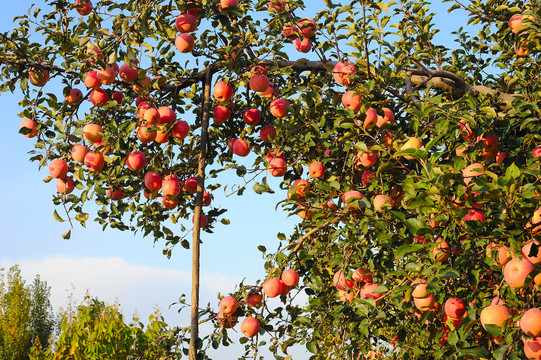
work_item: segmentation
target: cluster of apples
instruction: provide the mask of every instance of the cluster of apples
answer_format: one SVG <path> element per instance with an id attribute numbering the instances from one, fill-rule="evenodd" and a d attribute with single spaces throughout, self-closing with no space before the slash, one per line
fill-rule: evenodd
<path id="1" fill-rule="evenodd" d="M 298 23 L 298 25 L 294 24 L 284 25 L 282 30 L 282 34 L 287 40 L 294 41 L 294 46 L 297 51 L 304 53 L 308 53 L 312 49 L 313 45 L 311 39 L 315 37 L 317 29 L 317 25 L 314 19 L 308 17 L 301 19 Z M 280 13 L 284 11 L 285 7 L 284 1 L 279 1 L 280 5 L 275 4 L 271 6 L 272 0 L 269 4 L 269 8 L 273 7 L 275 9 Z"/>
<path id="2" fill-rule="evenodd" d="M 373 282 L 373 276 L 370 271 L 358 268 L 351 274 L 351 279 L 350 281 L 342 269 L 338 271 L 333 275 L 333 285 L 337 288 L 339 299 L 343 302 L 348 301 L 351 305 L 354 298 L 371 298 L 375 300 L 376 304 L 380 304 L 384 294 L 379 292 L 375 292 L 379 285 Z"/>
<path id="3" fill-rule="evenodd" d="M 534 19 L 530 15 L 514 14 L 508 21 L 509 27 L 512 32 L 520 37 L 528 33 L 528 31 L 519 32 L 524 25 L 523 21 L 525 18 L 529 18 L 530 22 Z M 513 44 L 513 49 L 517 56 L 523 57 L 528 55 L 527 40 L 522 40 L 517 48 L 517 43 Z"/>
<path id="4" fill-rule="evenodd" d="M 300 277 L 297 271 L 293 269 L 287 269 L 282 272 L 281 278 L 270 278 L 263 283 L 260 288 L 255 291 L 250 292 L 243 303 L 250 307 L 258 307 L 262 304 L 264 299 L 263 294 L 269 299 L 282 295 L 287 295 L 291 288 L 298 285 Z M 238 315 L 241 311 L 237 312 L 238 306 L 237 300 L 231 296 L 224 296 L 219 303 L 220 311 L 216 314 L 219 325 L 225 328 L 233 328 L 238 322 Z M 251 338 L 257 335 L 261 329 L 261 324 L 254 316 L 248 316 L 241 322 L 241 332 L 247 337 Z"/>

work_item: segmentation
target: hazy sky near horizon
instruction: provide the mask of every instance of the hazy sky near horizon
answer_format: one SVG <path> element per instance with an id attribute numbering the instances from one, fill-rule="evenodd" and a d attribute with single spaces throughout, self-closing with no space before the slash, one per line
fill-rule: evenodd
<path id="1" fill-rule="evenodd" d="M 38 171 L 38 163 L 28 161 L 28 152 L 33 149 L 33 140 L 18 134 L 21 119 L 18 115 L 22 110 L 18 105 L 20 94 L 0 93 L 0 107 L 4 115 L 4 137 L 0 143 L 0 152 L 4 169 L 0 184 L 3 189 L 0 222 L 3 233 L 0 239 L 0 268 L 6 268 L 19 263 L 24 278 L 29 282 L 37 274 L 51 286 L 53 304 L 56 309 L 67 304 L 69 294 L 73 293 L 76 299 L 82 299 L 87 290 L 101 300 L 120 303 L 128 317 L 136 310 L 142 319 L 153 313 L 155 306 L 159 307 L 169 326 L 187 326 L 189 321 L 188 312 L 183 316 L 178 315 L 176 307 L 168 308 L 182 294 L 190 295 L 191 251 L 178 247 L 169 260 L 162 253 L 163 243 L 154 244 L 152 239 L 136 234 L 110 229 L 102 231 L 100 226 L 89 219 L 86 230 L 76 223 L 70 240 L 63 240 L 60 235 L 69 229 L 69 224 L 55 221 L 52 214 L 55 209 L 64 217 L 62 208 L 54 206 L 51 200 L 56 191 L 55 182 L 45 183 L 41 181 L 48 175 L 47 168 Z M 249 186 L 244 196 L 225 196 L 222 189 L 215 192 L 213 205 L 229 209 L 224 216 L 232 221 L 230 226 L 217 223 L 212 234 L 202 233 L 201 285 L 202 306 L 209 302 L 217 308 L 217 294 L 232 292 L 240 281 L 251 284 L 264 277 L 263 260 L 256 246 L 265 245 L 270 252 L 278 247 L 277 232 L 290 233 L 298 219 L 288 218 L 275 204 L 286 195 L 278 187 L 278 179 L 269 179 L 271 187 L 278 193 L 271 195 L 255 195 Z M 46 10 L 44 1 L 19 0 L 15 2 L 7 2 L 0 13 L 0 33 L 14 28 L 13 17 L 26 12 L 34 2 Z M 230 180 L 240 183 L 241 179 L 231 176 Z"/>

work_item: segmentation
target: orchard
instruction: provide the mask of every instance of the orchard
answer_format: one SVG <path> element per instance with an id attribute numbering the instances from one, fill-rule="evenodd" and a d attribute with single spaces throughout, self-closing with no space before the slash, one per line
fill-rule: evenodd
<path id="1" fill-rule="evenodd" d="M 540 98 L 541 8 L 536 1 L 445 2 L 449 20 L 459 14 L 468 20 L 453 33 L 454 44 L 442 45 L 436 41 L 435 5 L 416 0 L 381 2 L 360 1 L 224 0 L 137 0 L 118 2 L 111 0 L 56 0 L 15 19 L 13 31 L 0 35 L 1 91 L 22 91 L 20 132 L 36 145 L 29 159 L 48 169 L 57 221 L 67 220 L 71 226 L 91 220 L 107 227 L 140 233 L 163 245 L 165 255 L 188 248 L 193 254 L 191 326 L 168 334 L 172 347 L 193 360 L 208 358 L 205 351 L 238 341 L 246 347 L 245 357 L 260 358 L 259 349 L 266 347 L 278 359 L 291 359 L 288 348 L 304 345 L 314 359 L 483 359 L 541 359 L 541 256 L 538 236 L 541 229 L 541 145 Z M 213 191 L 273 193 L 267 178 L 278 178 L 287 195 L 275 201 L 299 223 L 287 238 L 274 223 L 280 244 L 275 250 L 262 247 L 267 277 L 254 284 L 241 284 L 211 309 L 199 308 L 199 259 L 213 228 L 227 225 L 223 208 L 213 205 Z M 235 173 L 240 181 L 223 185 L 216 180 L 221 172 Z M 77 341 L 64 338 L 55 351 L 76 351 Z M 214 333 L 199 334 L 199 323 L 213 321 Z M 191 242 L 181 235 L 193 227 Z M 300 294 L 307 298 L 307 303 L 296 301 Z"/>

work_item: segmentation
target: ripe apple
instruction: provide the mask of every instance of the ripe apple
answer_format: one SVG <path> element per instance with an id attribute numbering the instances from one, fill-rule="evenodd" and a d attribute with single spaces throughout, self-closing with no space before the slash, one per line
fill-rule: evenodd
<path id="1" fill-rule="evenodd" d="M 325 169 L 324 165 L 320 162 L 318 161 L 314 161 L 309 165 L 308 170 L 309 173 L 312 178 L 322 178 L 325 173 Z"/>
<path id="2" fill-rule="evenodd" d="M 269 83 L 269 86 L 267 90 L 260 94 L 266 98 L 272 98 L 278 95 L 278 90 L 274 85 L 273 83 Z"/>
<path id="3" fill-rule="evenodd" d="M 160 121 L 161 116 L 160 115 L 159 110 L 154 107 L 150 107 L 143 111 L 144 112 L 143 116 L 143 120 L 145 120 L 147 124 L 152 125 L 157 125 Z"/>
<path id="4" fill-rule="evenodd" d="M 384 115 L 383 117 L 379 116 L 378 115 L 378 119 L 376 125 L 381 128 L 383 126 L 388 122 L 394 122 L 395 116 L 394 118 L 394 114 L 392 110 L 388 108 L 382 108 Z"/>
<path id="5" fill-rule="evenodd" d="M 98 142 L 102 140 L 102 136 L 101 134 L 103 131 L 101 126 L 97 124 L 95 124 L 89 123 L 91 124 L 87 124 L 83 127 L 83 131 L 85 139 L 91 142 Z"/>
<path id="6" fill-rule="evenodd" d="M 293 287 L 299 284 L 299 275 L 297 271 L 293 269 L 287 269 L 282 272 L 282 274 L 281 278 L 283 282 L 286 286 Z"/>
<path id="7" fill-rule="evenodd" d="M 147 159 L 145 155 L 142 151 L 135 151 L 130 154 L 126 160 L 126 165 L 130 170 L 134 171 L 138 171 L 142 170 L 147 163 Z"/>
<path id="8" fill-rule="evenodd" d="M 308 53 L 312 48 L 312 44 L 310 40 L 308 38 L 304 38 L 301 40 L 300 38 L 296 38 L 294 42 L 295 49 L 300 52 L 304 53 Z"/>
<path id="9" fill-rule="evenodd" d="M 288 25 L 284 25 L 282 29 L 282 35 L 291 41 L 296 39 L 300 35 L 299 33 L 299 29 L 295 26 Z"/>
<path id="10" fill-rule="evenodd" d="M 441 238 L 437 238 L 436 243 L 437 245 L 433 248 L 432 255 L 432 259 L 436 262 L 441 262 L 445 261 L 449 258 L 451 254 L 451 250 L 449 245 L 446 241 Z"/>
<path id="11" fill-rule="evenodd" d="M 238 4 L 238 0 L 220 0 L 219 7 L 221 9 L 227 8 L 233 6 L 237 6 Z"/>
<path id="12" fill-rule="evenodd" d="M 537 265 L 541 263 L 541 247 L 537 247 L 537 255 L 533 256 L 529 256 L 532 246 L 534 243 L 536 246 L 540 246 L 538 242 L 534 240 L 529 242 L 522 247 L 522 251 L 521 251 L 524 258 L 528 259 L 533 265 Z"/>
<path id="13" fill-rule="evenodd" d="M 279 157 L 277 157 L 270 160 L 268 169 L 270 173 L 273 177 L 280 177 L 285 175 L 287 171 L 287 165 L 284 159 Z"/>
<path id="14" fill-rule="evenodd" d="M 103 154 L 99 152 L 90 151 L 85 155 L 84 162 L 85 166 L 87 167 L 89 171 L 97 172 L 101 170 L 103 168 L 104 164 L 104 159 Z"/>
<path id="15" fill-rule="evenodd" d="M 482 326 L 486 329 L 486 325 L 493 325 L 498 326 L 503 329 L 509 321 L 510 313 L 509 309 L 502 305 L 493 304 L 483 308 L 480 314 L 480 319 Z"/>
<path id="16" fill-rule="evenodd" d="M 371 181 L 373 179 L 375 179 L 375 173 L 371 171 L 366 171 L 362 174 L 361 178 L 361 182 L 363 186 L 367 186 Z"/>
<path id="17" fill-rule="evenodd" d="M 31 119 L 26 118 L 21 121 L 20 125 L 20 129 L 24 128 L 25 134 L 23 135 L 28 138 L 32 138 L 38 135 L 37 125 L 35 121 Z"/>
<path id="18" fill-rule="evenodd" d="M 267 297 L 272 298 L 273 298 L 281 294 L 283 289 L 283 283 L 280 279 L 276 278 L 270 278 L 263 283 L 262 286 L 263 291 Z"/>
<path id="19" fill-rule="evenodd" d="M 252 318 L 251 316 L 244 319 L 241 324 L 241 332 L 247 337 L 251 338 L 258 334 L 260 331 L 261 327 L 259 321 L 253 317 Z M 227 1 L 227 0 L 222 0 L 222 2 Z"/>
<path id="20" fill-rule="evenodd" d="M 498 245 L 492 242 L 486 247 L 486 256 L 493 260 L 497 267 L 501 268 L 512 258 L 508 247 L 506 246 Z M 497 251 L 497 255 L 493 253 Z"/>
<path id="21" fill-rule="evenodd" d="M 361 96 L 358 94 L 353 90 L 347 90 L 342 96 L 342 105 L 346 108 L 352 111 L 358 111 L 362 106 L 361 100 Z"/>
<path id="22" fill-rule="evenodd" d="M 268 4 L 268 8 L 269 10 L 273 10 L 277 13 L 282 13 L 285 9 L 286 4 L 285 3 L 283 0 L 269 0 Z"/>
<path id="23" fill-rule="evenodd" d="M 29 71 L 29 80 L 32 85 L 39 87 L 43 87 L 49 80 L 50 74 L 49 76 L 49 71 L 45 69 L 37 69 Z"/>
<path id="24" fill-rule="evenodd" d="M 267 70 L 260 66 L 256 66 L 251 69 L 252 75 L 249 82 L 249 86 L 252 91 L 263 92 L 267 90 L 270 84 L 268 77 L 265 74 Z"/>
<path id="25" fill-rule="evenodd" d="M 271 149 L 267 154 L 267 161 L 269 161 L 269 163 L 272 159 L 277 158 L 277 157 L 285 160 L 285 155 L 281 150 L 277 149 Z"/>
<path id="26" fill-rule="evenodd" d="M 169 139 L 169 137 L 168 133 L 164 130 L 157 130 L 156 133 L 156 137 L 155 141 L 162 144 L 167 143 L 168 143 Z"/>
<path id="27" fill-rule="evenodd" d="M 135 81 L 138 77 L 138 69 L 134 68 L 129 65 L 125 63 L 124 64 L 120 66 L 119 73 L 120 78 L 124 81 L 128 83 L 131 83 Z"/>
<path id="28" fill-rule="evenodd" d="M 102 105 L 106 103 L 110 100 L 109 96 L 106 91 L 100 88 L 92 90 L 92 91 L 89 96 L 89 99 L 93 105 L 97 105 L 98 106 Z"/>
<path id="29" fill-rule="evenodd" d="M 523 19 L 523 15 L 521 14 L 515 14 L 509 19 L 508 23 L 510 30 L 517 35 L 520 29 L 523 25 L 522 20 Z"/>
<path id="30" fill-rule="evenodd" d="M 239 156 L 243 157 L 247 156 L 250 152 L 250 147 L 249 143 L 245 140 L 241 139 L 236 139 L 236 140 L 233 144 L 233 153 Z"/>
<path id="31" fill-rule="evenodd" d="M 373 275 L 368 270 L 364 270 L 359 268 L 353 272 L 352 276 L 352 280 L 359 283 L 372 283 L 373 281 Z"/>
<path id="32" fill-rule="evenodd" d="M 263 297 L 261 293 L 257 292 L 249 295 L 248 295 L 245 301 L 248 306 L 253 307 L 257 307 L 261 305 Z"/>
<path id="33" fill-rule="evenodd" d="M 282 118 L 286 116 L 287 114 L 287 106 L 289 105 L 288 101 L 284 99 L 279 98 L 272 100 L 272 101 L 270 105 L 270 110 L 271 114 L 275 116 L 275 117 Z"/>
<path id="34" fill-rule="evenodd" d="M 407 139 L 406 143 L 404 143 L 400 149 L 400 151 L 410 149 L 421 149 L 423 145 L 421 141 L 414 137 Z M 416 159 L 412 156 L 407 155 L 403 157 L 409 160 L 413 160 Z"/>
<path id="35" fill-rule="evenodd" d="M 478 221 L 485 222 L 485 216 L 483 212 L 479 210 L 473 209 L 472 209 L 464 216 L 463 220 L 464 222 L 469 221 Z"/>
<path id="36" fill-rule="evenodd" d="M 294 195 L 295 195 L 297 200 L 301 201 L 303 200 L 310 189 L 310 183 L 306 180 L 302 179 L 298 179 L 293 182 L 293 183 L 288 191 L 288 199 L 289 199 Z"/>
<path id="37" fill-rule="evenodd" d="M 395 149 L 393 145 L 394 137 L 394 132 L 390 131 L 383 131 L 381 134 L 380 141 L 381 145 L 388 149 L 393 150 Z"/>
<path id="38" fill-rule="evenodd" d="M 220 125 L 224 123 L 230 118 L 231 114 L 231 110 L 223 105 L 219 105 L 214 108 L 214 123 L 215 123 Z"/>
<path id="39" fill-rule="evenodd" d="M 236 299 L 230 296 L 226 296 L 221 299 L 219 306 L 222 312 L 227 315 L 235 312 L 237 308 L 237 303 Z"/>
<path id="40" fill-rule="evenodd" d="M 362 167 L 367 168 L 375 165 L 377 161 L 379 156 L 379 152 L 372 153 L 370 152 L 370 148 L 368 148 L 366 152 L 359 151 L 356 157 L 357 157 L 358 162 Z"/>
<path id="41" fill-rule="evenodd" d="M 206 227 L 208 223 L 208 219 L 206 215 L 203 213 L 201 213 L 200 220 L 200 228 L 202 228 Z M 195 223 L 195 214 L 192 218 L 192 223 L 196 224 Z"/>
<path id="42" fill-rule="evenodd" d="M 194 32 L 197 28 L 197 20 L 195 16 L 191 14 L 187 13 L 188 14 L 181 14 L 177 17 L 175 21 L 175 25 L 177 29 L 180 33 L 187 33 Z"/>
<path id="43" fill-rule="evenodd" d="M 92 10 L 92 2 L 89 0 L 76 0 L 75 4 L 76 8 L 76 12 L 77 11 L 79 15 L 85 16 L 90 14 Z"/>
<path id="44" fill-rule="evenodd" d="M 65 98 L 65 102 L 69 105 L 71 106 L 80 104 L 83 99 L 83 95 L 81 91 L 77 88 L 73 88 Z"/>
<path id="45" fill-rule="evenodd" d="M 157 110 L 159 114 L 159 119 L 158 123 L 161 124 L 171 124 L 177 119 L 176 114 L 170 107 L 166 106 L 162 106 L 157 109 Z"/>
<path id="46" fill-rule="evenodd" d="M 145 125 L 141 125 L 138 129 L 137 132 L 137 136 L 140 142 L 144 144 L 150 143 L 156 139 L 157 132 L 155 131 L 149 131 L 150 126 Z"/>
<path id="47" fill-rule="evenodd" d="M 69 169 L 68 165 L 67 165 L 66 161 L 65 161 L 61 159 L 55 159 L 50 162 L 49 167 L 48 166 L 50 176 L 54 178 L 61 179 L 65 178 Z"/>
<path id="48" fill-rule="evenodd" d="M 249 125 L 253 126 L 258 125 L 261 119 L 261 112 L 257 109 L 247 109 L 243 114 L 243 119 L 246 124 Z"/>
<path id="49" fill-rule="evenodd" d="M 498 144 L 498 138 L 495 134 L 491 133 L 487 134 L 481 135 L 478 137 L 478 141 L 480 141 L 483 143 L 485 152 L 497 152 Z"/>
<path id="50" fill-rule="evenodd" d="M 363 123 L 363 128 L 366 129 L 370 129 L 374 127 L 378 121 L 378 115 L 376 111 L 376 110 L 371 107 L 365 112 L 366 117 Z"/>
<path id="51" fill-rule="evenodd" d="M 430 294 L 426 297 L 422 298 L 418 297 L 414 297 L 414 304 L 419 311 L 425 312 L 430 310 L 434 307 L 435 303 L 435 296 L 432 294 Z"/>
<path id="52" fill-rule="evenodd" d="M 534 360 L 536 360 L 541 359 L 541 337 L 536 337 L 533 339 L 523 337 L 522 339 L 524 344 L 524 353 L 527 359 Z"/>
<path id="53" fill-rule="evenodd" d="M 162 203 L 165 208 L 170 210 L 175 209 L 178 205 L 178 198 L 175 198 L 171 199 L 165 196 L 163 197 L 162 198 Z"/>
<path id="54" fill-rule="evenodd" d="M 75 144 L 72 148 L 71 155 L 73 160 L 77 162 L 83 163 L 86 155 L 89 151 L 88 147 L 82 144 Z"/>
<path id="55" fill-rule="evenodd" d="M 345 275 L 343 271 L 339 269 L 333 276 L 333 285 L 339 290 L 347 290 L 347 288 L 354 288 L 354 282 L 350 280 L 347 280 Z"/>
<path id="56" fill-rule="evenodd" d="M 181 189 L 180 184 L 177 178 L 175 177 L 167 176 L 163 179 L 162 184 L 162 190 L 163 196 L 173 197 L 173 198 L 178 196 L 180 192 Z"/>
<path id="57" fill-rule="evenodd" d="M 466 306 L 464 302 L 460 299 L 456 298 L 449 298 L 445 303 L 444 307 L 446 315 L 451 318 L 462 318 L 464 315 L 466 311 Z"/>
<path id="58" fill-rule="evenodd" d="M 154 172 L 150 171 L 145 174 L 144 181 L 144 183 L 147 189 L 151 192 L 155 192 L 161 189 L 162 185 L 162 180 L 161 176 Z"/>
<path id="59" fill-rule="evenodd" d="M 117 189 L 109 188 L 106 193 L 107 197 L 115 201 L 121 200 L 124 196 L 125 195 L 123 191 L 119 189 Z"/>
<path id="60" fill-rule="evenodd" d="M 67 176 L 64 178 L 59 178 L 56 183 L 57 191 L 62 194 L 70 194 L 74 189 L 74 181 L 72 177 L 71 176 Z"/>
<path id="61" fill-rule="evenodd" d="M 265 142 L 271 142 L 272 139 L 276 137 L 276 129 L 273 125 L 267 124 L 269 125 L 264 125 L 260 130 L 260 138 Z"/>
<path id="62" fill-rule="evenodd" d="M 99 81 L 104 85 L 110 85 L 114 83 L 117 75 L 113 67 L 105 67 L 107 68 L 98 70 L 96 75 Z"/>
<path id="63" fill-rule="evenodd" d="M 197 186 L 198 186 L 196 177 L 190 177 L 186 179 L 183 187 L 183 191 L 189 192 L 189 193 L 193 194 L 197 192 Z"/>
<path id="64" fill-rule="evenodd" d="M 211 202 L 212 198 L 212 195 L 205 191 L 202 195 L 202 206 L 209 206 Z"/>
<path id="65" fill-rule="evenodd" d="M 371 298 L 375 300 L 377 305 L 378 304 L 380 303 L 382 299 L 381 299 L 384 294 L 382 293 L 374 293 L 378 286 L 377 284 L 370 283 L 366 283 L 361 287 L 359 295 L 360 298 Z"/>
<path id="66" fill-rule="evenodd" d="M 195 44 L 195 41 L 192 35 L 188 33 L 180 33 L 175 39 L 175 45 L 177 49 L 178 50 L 182 53 L 188 53 L 192 52 L 193 49 Z"/>
<path id="67" fill-rule="evenodd" d="M 184 139 L 189 133 L 190 128 L 187 122 L 182 120 L 178 120 L 173 126 L 171 130 L 173 137 L 180 140 Z"/>
<path id="68" fill-rule="evenodd" d="M 531 308 L 522 315 L 520 319 L 520 327 L 525 334 L 531 337 L 537 337 L 541 335 L 541 310 L 537 308 Z"/>
<path id="69" fill-rule="evenodd" d="M 213 92 L 213 94 L 216 99 L 221 102 L 226 102 L 230 100 L 232 98 L 234 91 L 233 87 L 226 82 L 217 82 L 214 87 Z"/>
<path id="70" fill-rule="evenodd" d="M 464 184 L 468 185 L 474 177 L 480 176 L 484 173 L 486 169 L 485 166 L 479 163 L 473 163 L 462 170 L 462 174 L 464 179 Z"/>
<path id="71" fill-rule="evenodd" d="M 316 23 L 312 18 L 306 17 L 301 20 L 298 27 L 300 32 L 304 37 L 305 38 L 309 38 L 314 37 L 317 29 L 317 25 Z"/>
<path id="72" fill-rule="evenodd" d="M 96 89 L 100 88 L 102 86 L 102 82 L 98 79 L 97 75 L 97 71 L 90 71 L 86 72 L 84 81 L 85 85 L 87 88 Z"/>
<path id="73" fill-rule="evenodd" d="M 360 209 L 360 205 L 354 205 L 355 202 L 365 197 L 364 196 L 364 195 L 358 191 L 354 190 L 350 190 L 350 191 L 345 192 L 342 197 L 342 201 L 346 208 L 346 209 L 353 210 Z"/>
<path id="74" fill-rule="evenodd" d="M 384 211 L 386 207 L 391 208 L 392 206 L 392 199 L 387 195 L 383 194 L 379 194 L 374 196 L 373 201 L 373 205 L 375 210 L 379 212 L 383 212 Z"/>
<path id="75" fill-rule="evenodd" d="M 221 327 L 226 328 L 231 328 L 235 326 L 238 322 L 238 318 L 235 316 L 230 315 L 232 314 L 225 314 L 220 310 L 217 314 L 217 320 Z"/>
<path id="76" fill-rule="evenodd" d="M 504 279 L 508 285 L 514 288 L 522 288 L 528 286 L 532 280 L 529 275 L 534 270 L 534 266 L 531 262 L 526 259 L 515 258 L 512 259 L 505 265 L 503 273 L 504 273 Z"/>
<path id="77" fill-rule="evenodd" d="M 282 290 L 280 294 L 281 295 L 287 295 L 289 292 L 291 288 L 290 286 L 285 285 L 285 284 L 282 279 L 278 280 L 282 283 Z"/>
<path id="78" fill-rule="evenodd" d="M 430 293 L 428 289 L 429 284 L 423 279 L 419 279 L 413 282 L 412 281 L 412 285 L 416 285 L 411 295 L 415 298 L 424 298 L 429 297 Z"/>
<path id="79" fill-rule="evenodd" d="M 350 85 L 353 81 L 353 75 L 356 73 L 354 64 L 347 62 L 338 62 L 333 69 L 333 77 L 335 81 L 342 85 L 346 86 Z"/>

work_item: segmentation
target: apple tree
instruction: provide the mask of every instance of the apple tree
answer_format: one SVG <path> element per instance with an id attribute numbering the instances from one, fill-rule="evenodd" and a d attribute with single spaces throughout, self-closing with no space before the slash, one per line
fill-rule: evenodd
<path id="1" fill-rule="evenodd" d="M 21 133 L 35 141 L 35 150 L 29 159 L 49 168 L 49 180 L 57 183 L 55 219 L 83 224 L 91 218 L 106 227 L 139 232 L 163 243 L 166 256 L 177 246 L 191 248 L 193 255 L 192 323 L 189 335 L 189 359 L 204 358 L 208 347 L 228 346 L 234 337 L 228 328 L 240 328 L 247 357 L 260 358 L 259 347 L 268 347 L 277 359 L 290 359 L 289 347 L 304 344 L 314 359 L 361 359 L 366 356 L 402 359 L 462 358 L 541 359 L 541 311 L 538 307 L 541 256 L 537 239 L 541 217 L 539 182 L 541 149 L 539 98 L 540 8 L 538 3 L 509 0 L 479 2 L 361 1 L 199 0 L 55 1 L 15 19 L 15 29 L 1 36 L 2 91 L 21 90 Z M 288 195 L 275 201 L 299 221 L 291 237 L 278 233 L 278 249 L 259 248 L 265 255 L 267 278 L 255 284 L 241 284 L 212 311 L 199 309 L 199 261 L 201 232 L 228 224 L 221 209 L 213 207 L 211 193 L 227 186 L 239 195 L 251 188 L 258 194 L 272 193 L 268 178 L 277 177 Z M 446 19 L 465 18 L 452 34 L 453 40 L 441 44 L 436 12 L 446 12 Z M 215 333 L 199 335 L 197 323 L 211 319 L 216 325 Z M 237 183 L 221 184 L 220 173 L 230 171 L 240 177 Z M 194 224 L 191 243 L 183 236 Z M 308 301 L 295 301 L 301 293 Z"/>

